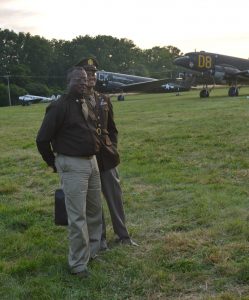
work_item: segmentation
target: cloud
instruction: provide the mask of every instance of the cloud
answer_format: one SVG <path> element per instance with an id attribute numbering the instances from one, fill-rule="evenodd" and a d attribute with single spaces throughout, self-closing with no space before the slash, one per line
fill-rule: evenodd
<path id="1" fill-rule="evenodd" d="M 33 11 L 23 11 L 16 9 L 11 9 L 5 8 L 7 9 L 1 9 L 0 13 L 1 23 L 4 18 L 6 20 L 16 18 L 20 19 L 25 18 L 36 15 L 38 15 L 39 14 Z"/>
<path id="2" fill-rule="evenodd" d="M 36 19 L 40 19 L 41 15 L 40 13 L 33 10 L 29 10 L 20 9 L 15 7 L 15 1 L 4 0 L 0 0 L 1 9 L 0 12 L 0 28 L 2 29 L 6 29 L 13 30 L 17 32 L 35 32 L 38 28 L 37 24 Z M 10 7 L 11 2 L 14 7 Z"/>
<path id="3" fill-rule="evenodd" d="M 10 6 L 8 5 L 12 3 L 16 1 L 14 0 L 0 0 L 0 4 L 2 8 L 5 6 Z"/>

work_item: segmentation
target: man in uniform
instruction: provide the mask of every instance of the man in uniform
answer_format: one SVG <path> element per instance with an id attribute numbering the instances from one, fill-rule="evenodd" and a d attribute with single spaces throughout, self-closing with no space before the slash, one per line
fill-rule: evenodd
<path id="1" fill-rule="evenodd" d="M 89 276 L 87 266 L 89 259 L 94 257 L 99 250 L 102 230 L 101 186 L 99 172 L 95 154 L 99 149 L 99 142 L 96 131 L 96 120 L 90 117 L 91 113 L 90 109 L 87 105 L 84 95 L 86 91 L 87 75 L 82 67 L 74 67 L 68 74 L 68 91 L 59 99 L 53 102 L 47 107 L 45 116 L 37 136 L 36 142 L 39 151 L 47 165 L 53 168 L 54 172 L 58 171 L 60 176 L 64 193 L 67 212 L 68 216 L 69 246 L 69 253 L 68 260 L 71 273 L 79 276 L 83 278 Z"/>
<path id="2" fill-rule="evenodd" d="M 80 61 L 77 65 L 82 67 L 86 70 L 88 78 L 87 90 L 88 100 L 90 104 L 95 110 L 97 118 L 97 130 L 100 141 L 100 150 L 97 154 L 97 159 L 100 172 L 101 184 L 103 194 L 107 202 L 111 217 L 113 229 L 118 238 L 118 242 L 122 244 L 127 244 L 135 246 L 138 246 L 130 237 L 125 224 L 125 217 L 122 198 L 122 192 L 118 173 L 116 167 L 120 161 L 117 149 L 118 137 L 118 131 L 114 121 L 113 108 L 109 97 L 105 95 L 96 93 L 94 89 L 96 85 L 97 78 L 96 74 L 98 63 L 96 59 L 91 57 Z M 107 250 L 106 235 L 106 226 L 103 214 L 103 224 L 101 244 L 101 250 Z"/>

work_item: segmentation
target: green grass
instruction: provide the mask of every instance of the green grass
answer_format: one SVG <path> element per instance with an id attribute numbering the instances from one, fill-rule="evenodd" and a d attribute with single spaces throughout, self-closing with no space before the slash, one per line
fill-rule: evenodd
<path id="1" fill-rule="evenodd" d="M 137 248 L 115 246 L 109 215 L 105 205 L 108 227 L 108 239 L 111 250 L 101 256 L 102 261 L 90 263 L 92 278 L 83 281 L 70 275 L 67 266 L 67 228 L 55 226 L 53 222 L 54 199 L 53 194 L 59 183 L 58 177 L 47 168 L 36 149 L 35 138 L 43 117 L 46 104 L 0 108 L 0 268 L 0 299 L 88 299 L 92 300 L 139 299 L 223 299 L 249 299 L 249 113 L 249 89 L 241 89 L 239 98 L 228 98 L 226 89 L 215 89 L 209 99 L 199 99 L 197 91 L 186 92 L 177 97 L 173 94 L 161 94 L 129 95 L 124 102 L 113 101 L 116 120 L 119 131 L 119 147 L 121 158 L 119 169 L 124 196 L 127 225 L 132 236 L 141 246 Z"/>

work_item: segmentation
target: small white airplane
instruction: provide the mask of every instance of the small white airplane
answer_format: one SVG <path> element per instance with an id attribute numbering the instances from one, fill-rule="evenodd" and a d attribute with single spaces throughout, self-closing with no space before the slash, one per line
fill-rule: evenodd
<path id="1" fill-rule="evenodd" d="M 20 95 L 19 100 L 23 106 L 28 105 L 30 105 L 32 103 L 45 102 L 49 102 L 57 99 L 54 99 L 54 97 L 47 97 L 31 95 L 23 95 L 25 96 L 21 96 Z"/>

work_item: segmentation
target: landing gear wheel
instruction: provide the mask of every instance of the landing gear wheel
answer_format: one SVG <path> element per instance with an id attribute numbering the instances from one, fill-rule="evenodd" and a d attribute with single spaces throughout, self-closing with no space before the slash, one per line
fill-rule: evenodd
<path id="1" fill-rule="evenodd" d="M 208 90 L 204 89 L 200 91 L 200 98 L 205 98 L 209 97 L 209 93 Z"/>
<path id="2" fill-rule="evenodd" d="M 124 95 L 118 95 L 117 100 L 120 101 L 124 101 Z"/>
<path id="3" fill-rule="evenodd" d="M 230 87 L 228 92 L 228 96 L 231 97 L 237 97 L 239 95 L 238 90 L 238 88 L 234 87 Z"/>

